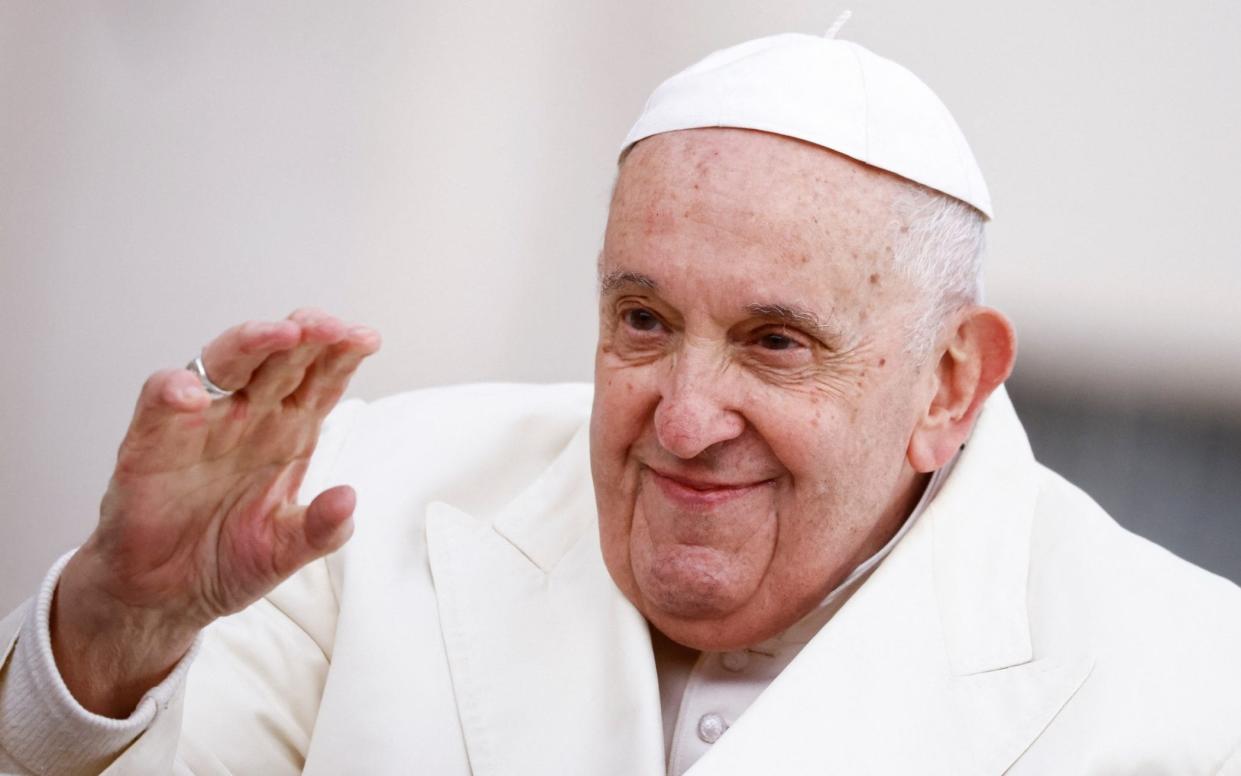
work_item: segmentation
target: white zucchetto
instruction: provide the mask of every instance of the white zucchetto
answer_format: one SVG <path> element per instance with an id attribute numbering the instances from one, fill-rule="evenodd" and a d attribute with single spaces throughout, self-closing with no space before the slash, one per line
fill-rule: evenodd
<path id="1" fill-rule="evenodd" d="M 964 135 L 943 103 L 918 77 L 903 67 L 852 42 L 796 33 L 788 33 L 752 40 L 716 52 L 662 83 L 653 93 L 623 143 L 622 156 L 635 142 L 663 132 L 704 127 L 728 127 L 760 130 L 803 140 L 832 150 L 962 200 L 991 218 L 992 212 L 988 189 Z"/>

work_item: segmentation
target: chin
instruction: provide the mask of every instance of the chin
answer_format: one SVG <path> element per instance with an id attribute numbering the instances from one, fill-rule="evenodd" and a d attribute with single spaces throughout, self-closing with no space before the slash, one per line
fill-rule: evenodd
<path id="1" fill-rule="evenodd" d="M 742 649 L 761 642 L 779 632 L 760 631 L 741 622 L 734 622 L 738 617 L 715 619 L 682 619 L 663 611 L 643 612 L 650 624 L 674 642 L 695 650 L 715 652 Z"/>
<path id="2" fill-rule="evenodd" d="M 664 553 L 659 562 L 646 567 L 636 566 L 634 579 L 639 595 L 633 603 L 650 623 L 670 639 L 689 648 L 707 651 L 725 651 L 749 647 L 776 636 L 799 620 L 819 599 L 814 597 L 806 607 L 794 605 L 791 599 L 773 600 L 762 591 L 762 578 L 731 577 L 719 568 L 704 567 L 703 560 L 711 551 L 693 546 L 692 552 Z"/>
<path id="3" fill-rule="evenodd" d="M 635 579 L 646 608 L 659 618 L 683 621 L 720 621 L 742 608 L 756 592 L 759 580 L 748 580 L 735 572 L 717 550 L 697 546 L 679 545 L 675 547 L 657 550 L 634 565 Z"/>

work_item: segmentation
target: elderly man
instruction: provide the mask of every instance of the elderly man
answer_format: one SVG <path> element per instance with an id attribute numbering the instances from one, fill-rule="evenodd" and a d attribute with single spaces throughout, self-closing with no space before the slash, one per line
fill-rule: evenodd
<path id="1" fill-rule="evenodd" d="M 377 334 L 313 311 L 234 328 L 207 346 L 191 370 L 160 371 L 145 385 L 93 534 L 0 629 L 7 654 L 0 694 L 0 765 L 31 773 L 249 773 L 618 774 L 887 773 L 1241 773 L 1241 591 L 1120 529 L 1083 494 L 1036 464 L 1001 386 L 1015 359 L 1010 322 L 978 301 L 979 256 L 989 199 L 968 149 L 948 114 L 916 77 L 854 44 L 794 34 L 755 41 L 710 56 L 656 91 L 626 143 L 600 260 L 599 333 L 594 391 L 582 386 L 439 389 L 339 408 L 319 430 L 360 361 L 379 347 Z"/>

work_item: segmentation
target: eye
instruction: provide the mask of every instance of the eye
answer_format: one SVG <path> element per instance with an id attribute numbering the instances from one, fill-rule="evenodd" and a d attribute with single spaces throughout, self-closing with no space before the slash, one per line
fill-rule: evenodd
<path id="1" fill-rule="evenodd" d="M 645 308 L 638 307 L 627 310 L 622 315 L 624 322 L 633 330 L 646 332 L 656 330 L 660 325 L 660 321 L 651 311 Z"/>
<path id="2" fill-rule="evenodd" d="M 768 333 L 761 336 L 758 340 L 758 344 L 765 349 L 778 351 L 791 349 L 799 346 L 799 343 L 787 335 L 779 333 Z"/>

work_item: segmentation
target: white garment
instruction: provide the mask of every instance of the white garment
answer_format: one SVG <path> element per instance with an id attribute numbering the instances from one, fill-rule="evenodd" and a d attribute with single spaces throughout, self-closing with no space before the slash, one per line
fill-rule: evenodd
<path id="1" fill-rule="evenodd" d="M 356 533 L 344 550 L 299 572 L 261 602 L 208 628 L 184 685 L 108 768 L 108 774 L 435 774 L 439 776 L 539 776 L 562 773 L 657 776 L 665 770 L 658 689 L 647 624 L 612 585 L 599 552 L 585 422 L 591 401 L 589 386 L 478 386 L 413 393 L 368 405 L 346 404 L 335 416 L 306 480 L 310 491 L 349 481 L 359 492 Z M 942 489 L 900 543 L 686 776 L 844 773 L 1017 776 L 1090 773 L 1241 774 L 1241 590 L 1120 529 L 1086 496 L 1035 462 L 1003 392 L 993 395 Z M 13 644 L 29 637 L 22 611 L 0 623 L 0 694 L 14 681 Z M 22 739 L 45 740 L 56 731 L 29 727 L 0 737 L 0 761 L 11 770 Z M 70 752 L 43 752 L 50 758 L 24 769 L 51 773 Z M 18 699 L 27 710 L 56 700 L 37 693 Z"/>

